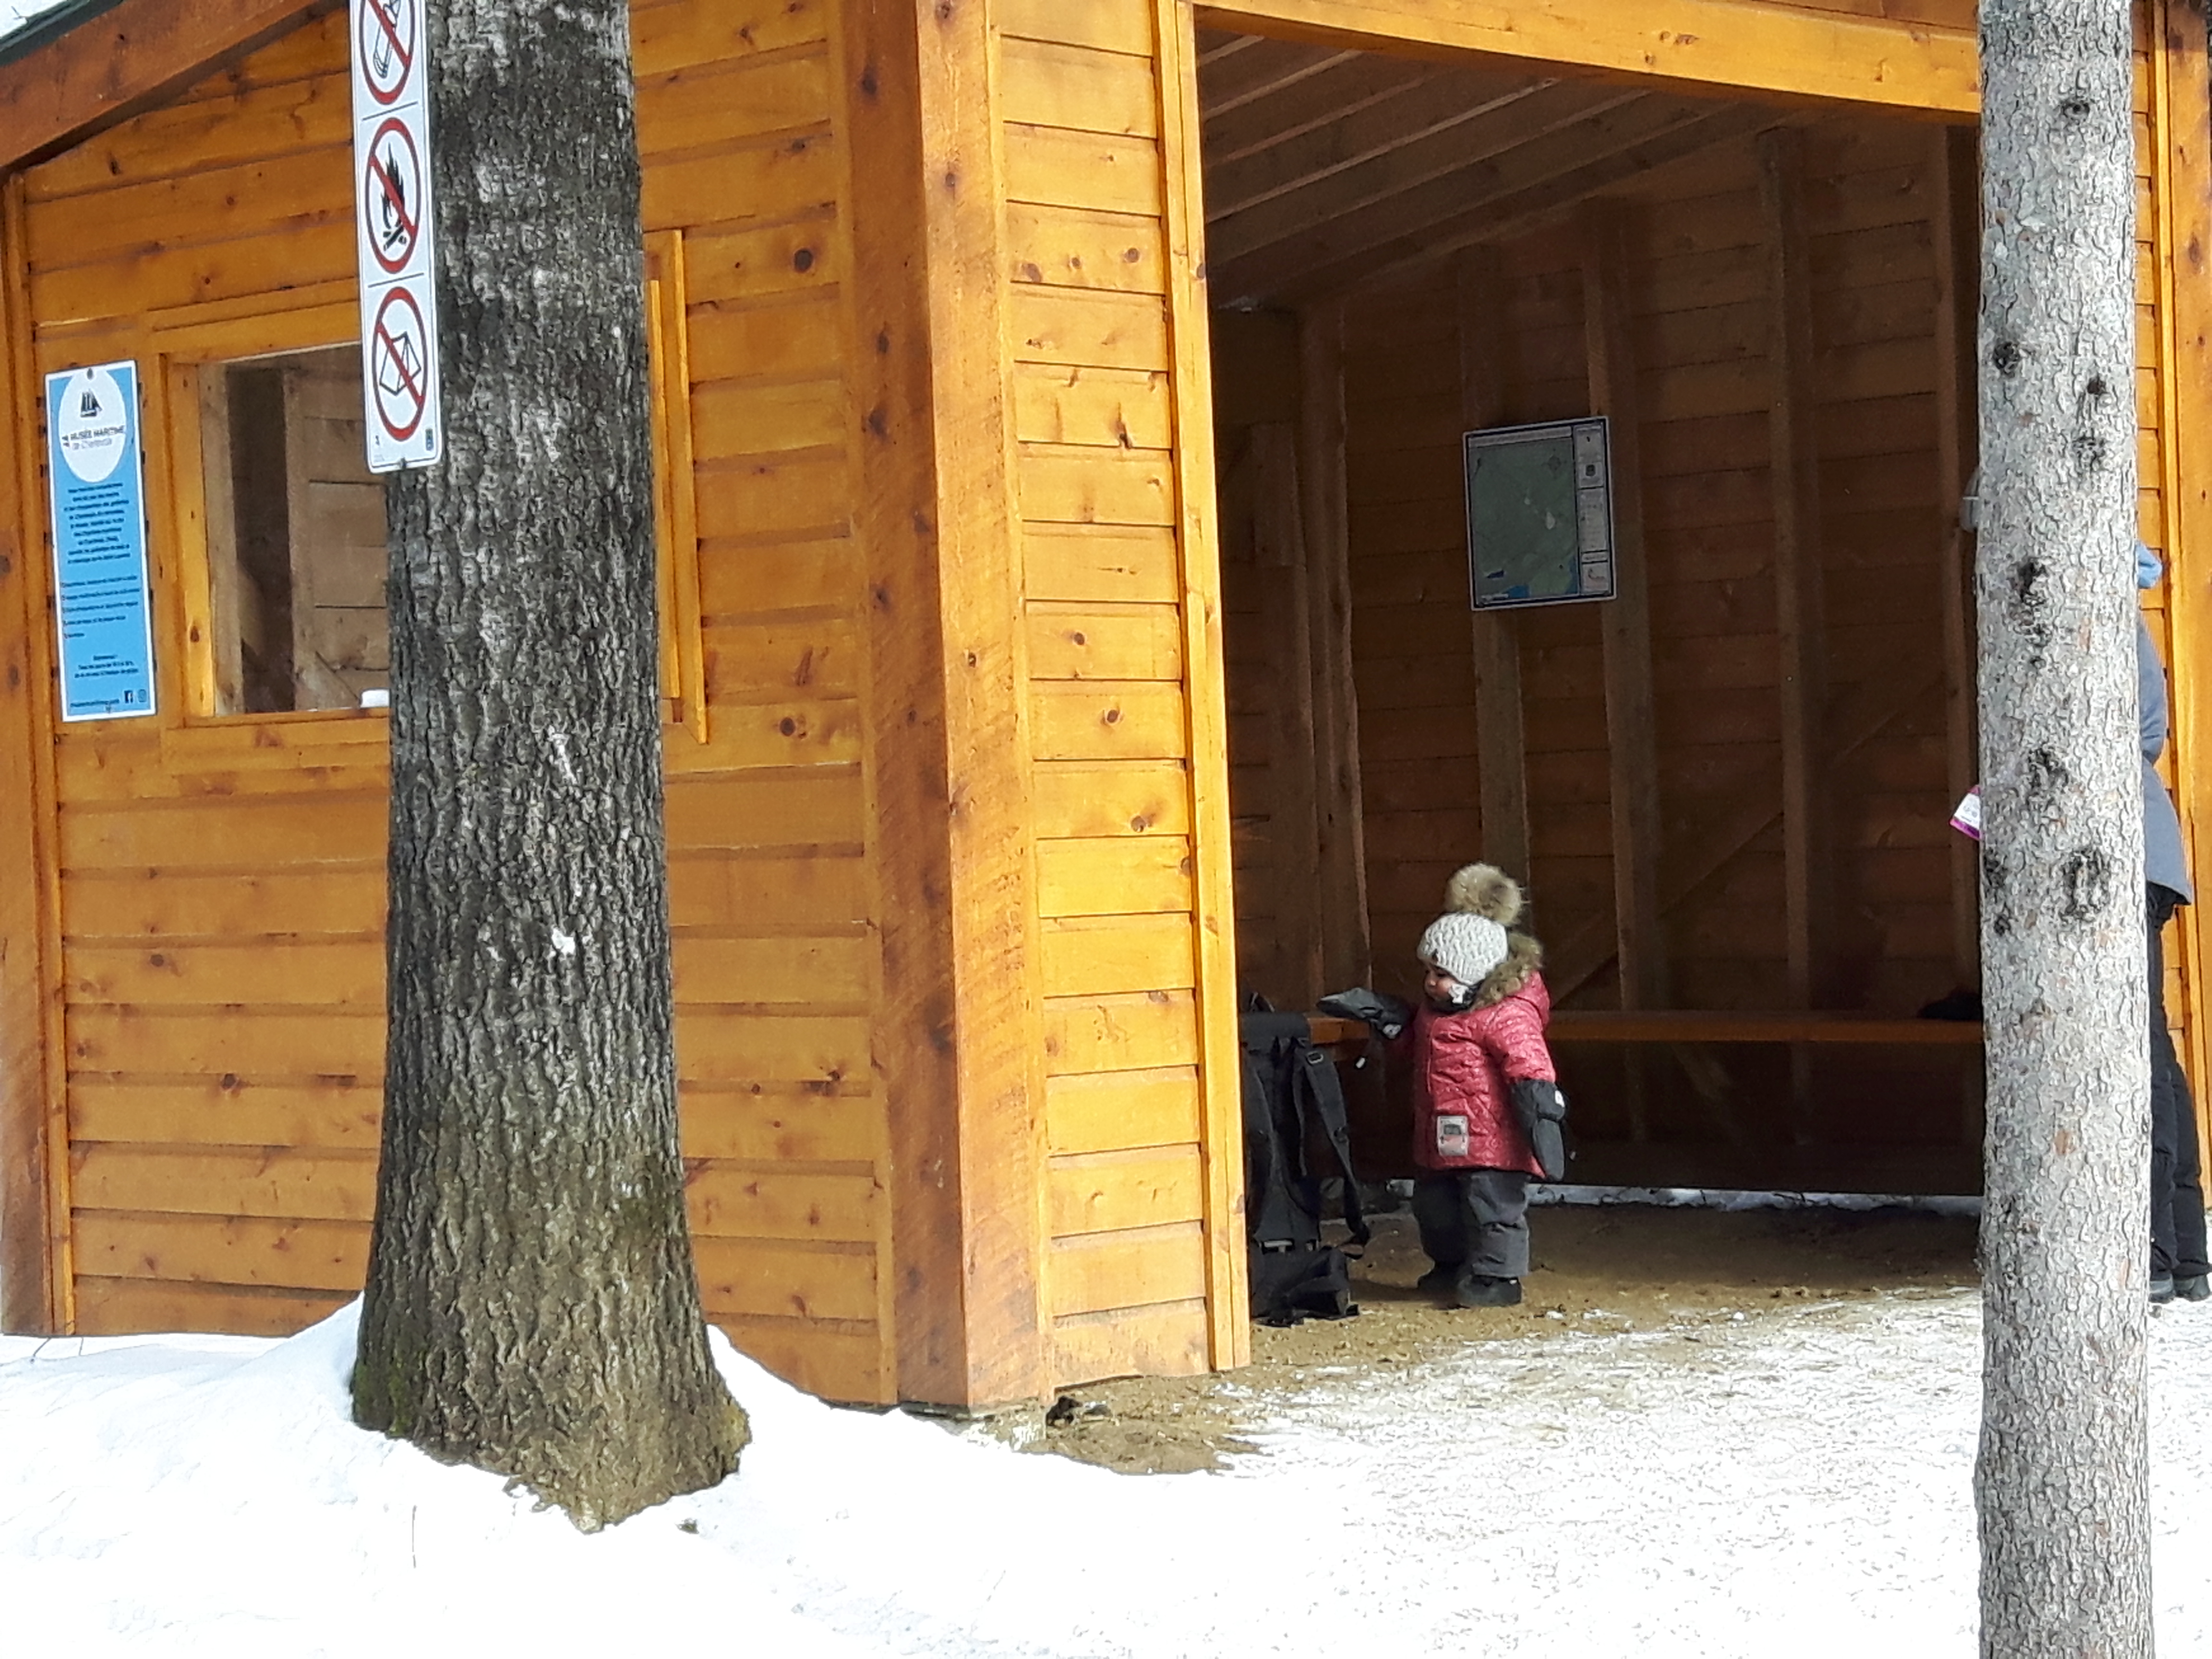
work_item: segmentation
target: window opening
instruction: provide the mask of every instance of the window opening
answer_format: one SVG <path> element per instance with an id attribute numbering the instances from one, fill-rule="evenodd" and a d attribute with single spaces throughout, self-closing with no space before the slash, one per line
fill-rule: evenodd
<path id="1" fill-rule="evenodd" d="M 384 483 L 366 468 L 358 348 L 347 346 L 211 366 L 201 376 L 215 697 L 218 714 L 295 712 L 353 708 L 380 702 L 389 680 Z"/>
<path id="2" fill-rule="evenodd" d="M 359 345 L 348 344 L 190 365 L 197 382 L 206 553 L 207 629 L 194 641 L 203 657 L 198 712 L 219 717 L 384 707 L 388 701 L 389 642 L 384 480 L 367 470 Z M 659 672 L 663 721 L 708 741 L 684 256 L 680 233 L 664 232 L 647 238 L 647 307 L 655 533 L 661 635 Z"/>

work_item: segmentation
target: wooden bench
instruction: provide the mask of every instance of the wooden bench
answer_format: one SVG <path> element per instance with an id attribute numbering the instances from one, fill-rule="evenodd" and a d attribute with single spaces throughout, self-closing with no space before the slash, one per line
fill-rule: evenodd
<path id="1" fill-rule="evenodd" d="M 1752 1043 L 1978 1047 L 1984 1039 L 1980 1022 L 1878 1017 L 1846 1012 L 1782 1011 L 1561 1011 L 1553 1015 L 1547 1035 L 1554 1043 Z M 1342 1052 L 1357 1052 L 1368 1042 L 1369 1029 L 1359 1021 L 1315 1015 L 1309 1021 L 1315 1043 Z"/>

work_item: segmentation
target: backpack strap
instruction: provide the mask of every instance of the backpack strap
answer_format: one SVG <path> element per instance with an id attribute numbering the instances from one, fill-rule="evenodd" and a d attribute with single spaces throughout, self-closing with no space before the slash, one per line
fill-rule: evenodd
<path id="1" fill-rule="evenodd" d="M 1372 1235 L 1364 1218 L 1351 1149 L 1346 1105 L 1332 1055 L 1306 1040 L 1297 1043 L 1296 1060 L 1299 1093 L 1311 1104 L 1335 1154 L 1344 1176 L 1343 1215 L 1355 1243 L 1364 1247 Z"/>

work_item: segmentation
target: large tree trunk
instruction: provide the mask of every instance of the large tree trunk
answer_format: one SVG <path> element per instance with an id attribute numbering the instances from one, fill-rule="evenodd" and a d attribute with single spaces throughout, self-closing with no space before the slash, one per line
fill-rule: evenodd
<path id="1" fill-rule="evenodd" d="M 2141 799 L 2135 717 L 2133 538 L 2136 507 L 2130 16 L 2126 0 L 1983 0 L 1984 233 L 1979 362 L 1982 464 L 1978 591 L 1984 829 L 1981 881 L 1990 1106 L 1984 1224 L 1985 1399 L 1976 1486 L 1982 1547 L 1982 1652 L 1992 1659 L 2145 1656 L 2152 1651 L 2146 1410 L 2148 1109 Z"/>
<path id="2" fill-rule="evenodd" d="M 392 679 L 388 1068 L 376 1222 L 354 1388 L 357 1419 L 445 1457 L 508 1474 L 590 1528 L 728 1474 L 747 1432 L 709 1358 L 687 1231 L 677 1126 L 658 698 L 656 614 L 640 201 L 625 0 L 443 0 L 431 8 L 432 118 L 445 388 L 446 457 L 439 468 L 397 475 L 391 489 Z"/>

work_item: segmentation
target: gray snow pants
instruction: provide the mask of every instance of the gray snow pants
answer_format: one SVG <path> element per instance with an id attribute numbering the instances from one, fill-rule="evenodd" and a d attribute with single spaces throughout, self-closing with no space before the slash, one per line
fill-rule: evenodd
<path id="1" fill-rule="evenodd" d="M 1522 1172 L 1486 1168 L 1424 1172 L 1415 1182 L 1413 1206 L 1424 1251 L 1441 1268 L 1459 1268 L 1468 1277 L 1518 1279 L 1527 1274 L 1529 1266 L 1529 1230 L 1527 1218 L 1528 1176 Z"/>
<path id="2" fill-rule="evenodd" d="M 2149 884 L 2148 908 L 2152 1123 L 2150 1218 L 2153 1276 L 2187 1277 L 2208 1273 L 2207 1226 L 2194 1102 L 2171 1038 L 2165 1006 L 2161 931 L 2180 902 L 2180 895 L 2157 884 Z"/>

